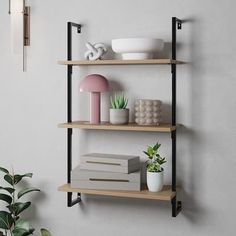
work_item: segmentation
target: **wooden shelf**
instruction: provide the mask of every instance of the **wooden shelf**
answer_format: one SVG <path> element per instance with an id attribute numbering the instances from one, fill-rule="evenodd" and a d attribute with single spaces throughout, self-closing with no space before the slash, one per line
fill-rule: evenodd
<path id="1" fill-rule="evenodd" d="M 144 199 L 155 200 L 170 201 L 176 196 L 176 192 L 172 192 L 171 187 L 172 186 L 164 186 L 162 191 L 160 192 L 155 193 L 151 192 L 148 191 L 146 186 L 143 187 L 143 190 L 139 191 L 124 191 L 104 190 L 84 189 L 75 189 L 70 187 L 70 184 L 64 184 L 58 188 L 58 191 L 67 192 L 83 193 L 85 194 L 98 195 L 109 196 L 118 197 L 133 198 Z"/>
<path id="2" fill-rule="evenodd" d="M 134 123 L 130 123 L 126 125 L 114 125 L 107 122 L 104 122 L 100 124 L 91 124 L 87 121 L 73 121 L 75 122 L 67 123 L 63 123 L 58 125 L 59 128 L 78 128 L 83 129 L 100 130 L 129 131 L 133 131 L 152 132 L 170 132 L 174 130 L 176 130 L 177 126 L 173 126 L 170 124 L 161 124 L 158 126 L 146 126 L 138 125 Z"/>
<path id="3" fill-rule="evenodd" d="M 58 64 L 63 65 L 75 65 L 79 66 L 100 65 L 156 65 L 160 64 L 161 65 L 178 64 L 182 64 L 184 63 L 183 61 L 168 59 L 149 59 L 145 60 L 98 60 L 94 61 L 84 60 L 80 60 L 62 61 L 58 61 Z"/>

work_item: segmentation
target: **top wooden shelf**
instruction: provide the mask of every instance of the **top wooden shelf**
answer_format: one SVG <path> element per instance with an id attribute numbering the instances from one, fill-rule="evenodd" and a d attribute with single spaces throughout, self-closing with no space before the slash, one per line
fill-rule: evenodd
<path id="1" fill-rule="evenodd" d="M 63 65 L 86 66 L 93 65 L 159 65 L 180 64 L 184 64 L 184 62 L 183 61 L 168 59 L 148 59 L 146 60 L 98 60 L 94 61 L 84 60 L 80 60 L 62 61 L 58 61 L 58 64 Z"/>

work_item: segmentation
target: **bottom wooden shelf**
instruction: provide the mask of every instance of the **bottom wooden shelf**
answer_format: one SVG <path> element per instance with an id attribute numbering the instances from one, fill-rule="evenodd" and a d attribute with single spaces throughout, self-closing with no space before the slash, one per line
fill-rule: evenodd
<path id="1" fill-rule="evenodd" d="M 169 201 L 173 199 L 176 195 L 176 192 L 171 191 L 171 186 L 168 185 L 163 187 L 163 191 L 155 193 L 151 192 L 148 191 L 146 186 L 143 186 L 141 191 L 124 191 L 104 190 L 84 189 L 71 188 L 69 184 L 64 184 L 58 188 L 59 191 L 66 192 L 72 192 L 96 195 L 110 196 L 117 197 L 136 198 L 141 199 L 160 200 L 165 201 Z"/>

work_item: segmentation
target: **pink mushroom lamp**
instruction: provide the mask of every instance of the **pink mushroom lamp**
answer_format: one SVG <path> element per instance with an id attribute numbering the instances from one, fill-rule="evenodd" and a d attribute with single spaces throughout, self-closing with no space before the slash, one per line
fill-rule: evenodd
<path id="1" fill-rule="evenodd" d="M 79 88 L 81 92 L 90 92 L 90 123 L 95 124 L 99 124 L 100 122 L 100 93 L 108 91 L 109 87 L 108 81 L 107 80 L 104 76 L 97 74 L 93 74 L 86 76 L 81 82 Z"/>

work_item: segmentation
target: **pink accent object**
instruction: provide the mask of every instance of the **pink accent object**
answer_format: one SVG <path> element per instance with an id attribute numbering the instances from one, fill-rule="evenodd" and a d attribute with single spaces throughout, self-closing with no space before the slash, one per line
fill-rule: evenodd
<path id="1" fill-rule="evenodd" d="M 81 82 L 79 88 L 81 92 L 90 92 L 90 123 L 95 124 L 99 124 L 100 122 L 100 93 L 108 91 L 109 87 L 107 79 L 103 76 L 98 74 L 93 74 L 86 76 Z"/>

